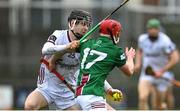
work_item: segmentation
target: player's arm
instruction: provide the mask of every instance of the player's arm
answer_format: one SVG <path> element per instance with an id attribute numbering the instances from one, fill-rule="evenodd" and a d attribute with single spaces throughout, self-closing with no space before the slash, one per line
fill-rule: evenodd
<path id="1" fill-rule="evenodd" d="M 48 54 L 52 54 L 59 53 L 60 51 L 60 53 L 64 51 L 72 51 L 79 46 L 79 41 L 71 41 L 73 42 L 63 45 L 54 45 L 54 44 L 50 42 L 46 42 L 43 47 L 42 50 L 42 54 L 47 55 Z"/>
<path id="2" fill-rule="evenodd" d="M 59 32 L 57 31 L 53 31 L 55 32 L 51 35 L 49 37 L 47 41 L 44 45 L 42 49 L 42 54 L 45 55 L 50 55 L 55 53 L 64 51 L 70 48 L 70 43 L 68 44 L 60 45 L 56 42 L 61 41 L 63 41 L 61 39 L 63 38 L 59 36 Z"/>
<path id="3" fill-rule="evenodd" d="M 50 35 L 48 39 L 47 40 L 47 41 L 44 45 L 42 49 L 42 54 L 45 55 L 50 55 L 60 52 L 62 53 L 63 51 L 67 51 L 67 50 L 75 48 L 74 47 L 75 42 L 77 46 L 78 44 L 78 42 L 76 41 L 70 42 L 72 43 L 65 44 L 61 44 L 64 40 L 62 35 L 62 31 L 55 30 L 52 35 Z"/>
<path id="4" fill-rule="evenodd" d="M 108 93 L 114 100 L 115 101 L 121 101 L 123 99 L 123 95 L 121 91 L 117 89 L 113 89 L 111 85 L 105 80 L 104 84 L 104 88 L 107 95 Z M 114 94 L 115 94 L 119 95 L 115 97 Z"/>
<path id="5" fill-rule="evenodd" d="M 170 69 L 178 63 L 179 59 L 178 50 L 174 50 L 169 56 L 169 62 L 165 65 L 164 70 L 166 70 L 166 71 Z"/>
<path id="6" fill-rule="evenodd" d="M 169 70 L 178 63 L 179 59 L 178 51 L 176 50 L 172 51 L 169 55 L 169 60 L 167 64 L 162 68 L 162 72 L 165 72 Z"/>
<path id="7" fill-rule="evenodd" d="M 126 76 L 131 76 L 134 72 L 134 61 L 133 61 L 135 54 L 135 49 L 134 49 L 131 47 L 129 51 L 127 47 L 126 46 L 125 55 L 126 53 L 126 58 L 127 58 L 126 62 L 123 66 L 119 67 L 120 70 L 124 72 L 124 74 L 128 75 Z"/>
<path id="8" fill-rule="evenodd" d="M 46 42 L 43 47 L 42 50 L 42 54 L 44 55 L 48 55 L 55 54 L 55 53 L 64 51 L 69 49 L 70 48 L 70 44 L 60 45 L 54 45 L 54 44 L 50 42 Z"/>
<path id="9" fill-rule="evenodd" d="M 54 69 L 56 69 L 56 61 L 60 58 L 62 57 L 63 53 L 57 53 L 55 54 L 54 54 L 50 57 L 48 61 L 49 63 L 49 70 L 52 71 Z"/>
<path id="10" fill-rule="evenodd" d="M 113 89 L 111 85 L 105 80 L 104 85 L 104 89 L 106 93 L 111 95 L 112 97 L 113 93 L 118 92 L 122 92 L 116 89 Z"/>
<path id="11" fill-rule="evenodd" d="M 176 65 L 179 60 L 178 50 L 176 48 L 175 44 L 169 39 L 165 39 L 166 41 L 164 43 L 165 46 L 163 48 L 164 53 L 169 55 L 168 56 L 168 58 L 169 56 L 168 61 L 164 66 L 164 67 L 160 69 L 161 70 L 154 72 L 156 73 L 156 77 L 161 77 L 164 73 L 165 72 L 169 70 L 174 66 Z"/>
<path id="12" fill-rule="evenodd" d="M 75 41 L 70 42 L 72 43 L 66 44 L 68 45 L 66 49 L 60 51 L 53 54 L 48 61 L 49 63 L 49 69 L 50 71 L 54 69 L 55 69 L 55 63 L 58 59 L 62 57 L 62 55 L 66 52 L 75 52 L 75 49 L 79 47 L 79 40 Z"/>
<path id="13" fill-rule="evenodd" d="M 142 64 L 142 60 L 143 52 L 141 49 L 137 49 L 136 53 L 135 62 L 135 68 L 134 66 L 135 72 L 139 72 L 138 71 L 140 68 Z"/>

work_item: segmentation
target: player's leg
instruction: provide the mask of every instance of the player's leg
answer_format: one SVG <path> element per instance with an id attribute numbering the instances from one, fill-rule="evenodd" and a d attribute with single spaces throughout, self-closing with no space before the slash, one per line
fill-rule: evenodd
<path id="1" fill-rule="evenodd" d="M 28 95 L 27 99 L 26 99 L 24 108 L 27 109 L 40 109 L 48 105 L 52 101 L 49 96 L 50 95 L 49 91 L 50 93 L 50 89 L 53 87 L 52 83 L 53 85 L 53 80 L 52 82 L 50 78 L 49 80 L 50 76 L 51 75 L 53 74 L 49 73 L 49 70 L 47 69 L 45 64 L 41 64 L 39 73 L 38 78 L 37 84 L 38 88 L 37 88 L 32 92 Z"/>
<path id="2" fill-rule="evenodd" d="M 40 109 L 48 105 L 48 103 L 45 98 L 39 91 L 35 90 L 29 94 L 25 102 L 24 110 L 25 108 L 25 110 Z"/>
<path id="3" fill-rule="evenodd" d="M 81 110 L 80 106 L 77 104 L 76 104 L 72 105 L 72 106 L 65 109 L 66 110 Z"/>
<path id="4" fill-rule="evenodd" d="M 115 109 L 111 107 L 108 103 L 106 103 L 107 111 L 115 111 Z"/>
<path id="5" fill-rule="evenodd" d="M 138 86 L 139 100 L 139 109 L 144 110 L 142 109 L 146 110 L 144 109 L 149 109 L 148 100 L 148 98 L 150 94 L 152 86 L 150 82 L 147 80 L 140 80 Z"/>
<path id="6" fill-rule="evenodd" d="M 76 100 L 75 95 L 64 83 L 60 81 L 61 82 L 56 83 L 56 86 L 54 90 L 56 90 L 57 93 L 53 93 L 51 96 L 51 99 L 52 97 L 54 101 L 52 101 L 56 104 L 57 108 L 57 109 L 68 110 L 79 110 L 81 109 L 79 105 Z M 65 67 L 60 67 L 56 70 L 59 72 L 64 75 L 66 75 L 65 78 L 68 82 L 68 83 L 72 85 L 73 88 L 77 87 L 76 86 L 76 75 L 75 73 L 79 67 L 79 66 L 74 67 L 66 66 L 67 67 L 63 66 Z"/>
<path id="7" fill-rule="evenodd" d="M 151 96 L 150 100 L 151 98 L 151 102 L 152 108 L 153 110 L 157 109 L 158 106 L 156 105 L 158 104 L 156 98 L 157 100 L 157 91 L 156 86 L 153 86 L 152 89 Z"/>
<path id="8" fill-rule="evenodd" d="M 157 90 L 156 103 L 156 109 L 170 109 L 168 108 L 172 109 L 174 106 L 174 99 L 173 95 L 172 84 L 169 82 L 162 79 L 159 79 L 158 82 L 156 90 Z"/>
<path id="9" fill-rule="evenodd" d="M 166 101 L 168 110 L 169 109 L 174 109 L 174 99 L 173 90 L 173 86 L 170 86 L 167 91 L 166 96 Z"/>
<path id="10" fill-rule="evenodd" d="M 63 90 L 58 89 L 60 90 L 58 91 L 60 95 L 59 96 L 55 95 L 56 96 L 52 95 L 51 97 L 53 98 L 54 102 L 55 103 L 57 107 L 56 109 L 69 110 L 81 110 L 80 106 L 79 105 L 76 100 L 74 93 L 69 90 L 66 86 L 60 88 Z"/>
<path id="11" fill-rule="evenodd" d="M 95 110 L 99 111 L 97 110 L 105 111 L 109 110 L 107 108 L 106 100 L 102 97 L 100 96 L 90 95 L 82 95 L 77 97 L 77 101 L 80 106 L 82 110 L 89 110 L 89 111 L 93 110 L 93 111 Z"/>
<path id="12" fill-rule="evenodd" d="M 64 110 L 81 110 L 80 106 L 78 104 L 74 104 L 70 106 L 63 109 Z M 61 107 L 60 107 L 53 103 L 54 104 L 50 104 L 49 106 L 49 110 L 59 110 L 63 108 Z"/>
<path id="13" fill-rule="evenodd" d="M 166 92 L 165 98 L 166 102 L 165 100 L 167 107 L 167 109 L 174 109 L 175 105 L 174 107 L 174 98 L 173 91 L 173 87 L 172 83 L 168 82 L 170 81 L 165 81 L 164 85 L 165 85 L 167 89 Z M 163 76 L 171 80 L 175 79 L 174 78 L 174 75 L 170 72 L 168 72 L 163 75 Z"/>
<path id="14" fill-rule="evenodd" d="M 153 87 L 152 88 L 152 93 L 151 98 L 152 102 L 151 100 L 152 108 L 154 110 L 161 109 L 161 105 L 163 102 L 164 101 L 163 98 L 164 94 L 163 96 L 163 92 L 158 91 L 158 90 L 155 86 Z"/>

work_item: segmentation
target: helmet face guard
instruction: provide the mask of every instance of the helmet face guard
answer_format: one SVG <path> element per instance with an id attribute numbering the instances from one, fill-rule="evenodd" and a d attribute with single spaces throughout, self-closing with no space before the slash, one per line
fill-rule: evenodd
<path id="1" fill-rule="evenodd" d="M 74 10 L 74 12 L 73 10 L 68 18 L 68 22 L 69 22 L 74 19 L 77 20 L 82 20 L 86 21 L 90 24 L 92 24 L 92 15 L 91 17 L 90 13 L 87 12 L 82 10 Z"/>
<path id="2" fill-rule="evenodd" d="M 114 44 L 117 44 L 119 42 L 119 38 L 120 32 L 122 29 L 121 24 L 120 23 L 116 21 L 111 19 L 106 19 L 108 20 L 104 20 L 101 24 L 100 27 L 100 31 L 99 32 L 103 34 L 110 35 L 112 40 Z"/>

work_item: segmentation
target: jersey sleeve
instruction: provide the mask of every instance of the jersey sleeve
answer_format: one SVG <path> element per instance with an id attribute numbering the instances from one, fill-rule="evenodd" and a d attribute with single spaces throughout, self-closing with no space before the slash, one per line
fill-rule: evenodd
<path id="1" fill-rule="evenodd" d="M 168 38 L 163 40 L 165 40 L 165 41 L 163 49 L 166 54 L 170 54 L 171 53 L 175 50 L 176 46 L 171 40 L 172 39 Z"/>
<path id="2" fill-rule="evenodd" d="M 63 31 L 57 30 L 55 31 L 54 31 L 52 35 L 50 35 L 48 39 L 47 40 L 47 41 L 44 45 L 42 49 L 42 54 L 45 55 L 54 54 L 54 53 L 66 50 L 67 46 L 67 44 L 62 44 L 63 40 Z"/>
<path id="3" fill-rule="evenodd" d="M 138 39 L 138 47 L 139 49 L 143 49 L 143 43 L 144 35 L 140 35 Z"/>
<path id="4" fill-rule="evenodd" d="M 57 30 L 56 30 L 48 37 L 47 42 L 50 42 L 54 44 L 54 45 L 57 44 L 58 41 L 62 41 L 63 40 L 59 40 L 57 39 L 62 39 L 64 38 L 60 37 L 62 33 L 61 31 Z"/>
<path id="5" fill-rule="evenodd" d="M 124 52 L 120 47 L 119 49 L 116 57 L 115 64 L 118 68 L 119 67 L 123 66 L 126 62 L 126 57 Z"/>

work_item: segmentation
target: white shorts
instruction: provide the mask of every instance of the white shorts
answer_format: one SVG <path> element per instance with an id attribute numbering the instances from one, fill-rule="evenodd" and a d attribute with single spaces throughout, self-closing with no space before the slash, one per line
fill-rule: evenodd
<path id="1" fill-rule="evenodd" d="M 42 64 L 40 69 L 40 73 L 38 77 L 37 87 L 36 90 L 40 92 L 45 98 L 47 100 L 48 104 L 54 103 L 57 107 L 59 109 L 66 109 L 76 104 L 75 95 L 63 82 L 52 73 L 49 72 L 49 71 L 44 64 Z M 76 82 L 72 76 L 73 74 L 74 76 L 75 69 L 70 69 L 68 68 L 67 72 L 66 70 L 65 68 L 62 68 L 62 72 L 66 72 L 62 74 L 68 82 L 72 83 Z M 64 74 L 66 74 L 67 75 L 63 75 Z M 69 75 L 68 77 L 68 73 Z"/>
<path id="2" fill-rule="evenodd" d="M 87 111 L 91 110 L 92 111 L 96 110 L 99 111 L 107 111 L 106 102 L 106 101 L 103 97 L 99 96 L 91 95 L 81 95 L 77 97 L 77 103 L 82 107 L 80 108 Z"/>
<path id="3" fill-rule="evenodd" d="M 161 78 L 155 78 L 155 77 L 143 74 L 144 75 L 140 76 L 140 80 L 144 80 L 148 81 L 158 89 L 158 91 L 163 92 L 167 91 L 168 88 L 172 86 L 172 84 L 168 81 Z M 174 75 L 170 72 L 165 72 L 163 75 L 163 77 L 171 80 L 174 79 Z"/>

